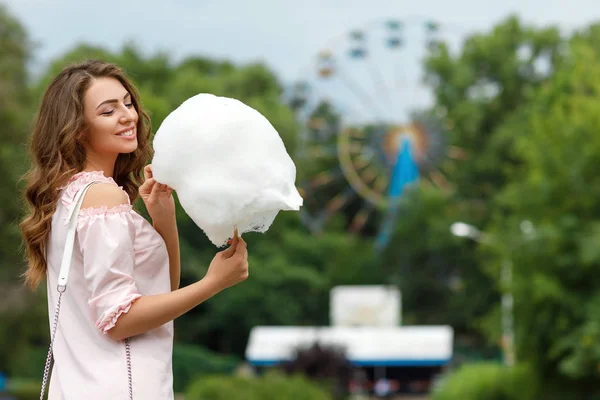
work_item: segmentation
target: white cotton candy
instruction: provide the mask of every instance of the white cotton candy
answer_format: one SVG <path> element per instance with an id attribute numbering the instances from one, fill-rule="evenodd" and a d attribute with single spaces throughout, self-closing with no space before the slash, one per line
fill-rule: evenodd
<path id="1" fill-rule="evenodd" d="M 237 227 L 239 234 L 251 231 L 266 232 L 280 210 L 299 210 L 303 201 L 295 186 L 296 168 L 278 133 L 266 118 L 256 110 L 235 99 L 220 97 L 209 94 L 199 94 L 185 101 L 165 119 L 156 133 L 154 143 L 155 154 L 152 164 L 154 176 L 158 182 L 166 184 L 175 190 L 182 206 L 186 212 L 216 246 L 224 246 Z"/>

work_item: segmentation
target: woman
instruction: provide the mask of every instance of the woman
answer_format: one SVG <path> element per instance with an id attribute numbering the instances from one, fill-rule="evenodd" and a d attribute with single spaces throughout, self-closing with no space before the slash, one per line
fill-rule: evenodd
<path id="1" fill-rule="evenodd" d="M 26 197 L 30 212 L 20 225 L 28 257 L 26 282 L 34 289 L 46 278 L 48 293 L 48 308 L 52 320 L 58 299 L 57 278 L 65 244 L 67 214 L 73 208 L 75 195 L 89 183 L 94 182 L 85 195 L 79 215 L 67 291 L 62 295 L 60 316 L 53 346 L 54 363 L 49 388 L 49 399 L 129 399 L 129 370 L 135 399 L 173 399 L 172 366 L 173 320 L 221 291 L 246 279 L 248 272 L 246 243 L 234 237 L 232 246 L 214 256 L 205 278 L 179 290 L 180 269 L 179 246 L 174 203 L 170 188 L 155 181 L 150 165 L 143 166 L 151 158 L 149 118 L 141 108 L 138 92 L 118 67 L 99 61 L 88 61 L 65 68 L 50 84 L 42 100 L 31 140 L 32 167 L 27 176 Z M 131 208 L 139 193 L 152 220 L 152 225 Z"/>

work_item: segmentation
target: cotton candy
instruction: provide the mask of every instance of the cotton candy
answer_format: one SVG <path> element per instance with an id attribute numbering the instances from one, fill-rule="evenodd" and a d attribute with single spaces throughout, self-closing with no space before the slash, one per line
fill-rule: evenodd
<path id="1" fill-rule="evenodd" d="M 157 181 L 174 189 L 184 210 L 203 231 L 215 246 L 224 246 L 236 228 L 240 234 L 251 231 L 266 233 L 280 210 L 299 210 L 304 202 L 295 186 L 296 168 L 276 130 L 262 114 L 238 100 L 206 94 L 199 94 L 185 101 L 165 119 L 156 133 L 153 144 L 155 153 L 152 163 L 153 174 Z"/>

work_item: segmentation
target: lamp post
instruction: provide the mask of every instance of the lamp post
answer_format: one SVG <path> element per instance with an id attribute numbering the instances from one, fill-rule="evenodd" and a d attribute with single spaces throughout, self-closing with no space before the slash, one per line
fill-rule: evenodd
<path id="1" fill-rule="evenodd" d="M 501 268 L 501 279 L 504 287 L 501 302 L 503 354 L 504 356 L 504 364 L 508 366 L 513 366 L 516 361 L 516 357 L 514 327 L 514 301 L 512 291 L 512 260 L 509 255 L 502 261 Z M 456 222 L 451 225 L 450 230 L 452 234 L 458 237 L 465 237 L 483 244 L 495 244 L 495 238 L 482 232 L 474 226 L 461 222 Z M 528 227 L 533 227 L 529 221 L 524 221 Z M 523 222 L 520 229 L 525 233 Z"/>

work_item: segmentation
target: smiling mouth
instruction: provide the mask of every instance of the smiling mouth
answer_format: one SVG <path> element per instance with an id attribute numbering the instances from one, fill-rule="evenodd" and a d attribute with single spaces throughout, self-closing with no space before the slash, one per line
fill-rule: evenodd
<path id="1" fill-rule="evenodd" d="M 131 129 L 122 133 L 115 135 L 117 136 L 126 137 L 130 137 L 134 135 L 135 133 L 135 132 L 134 128 L 131 128 Z"/>

